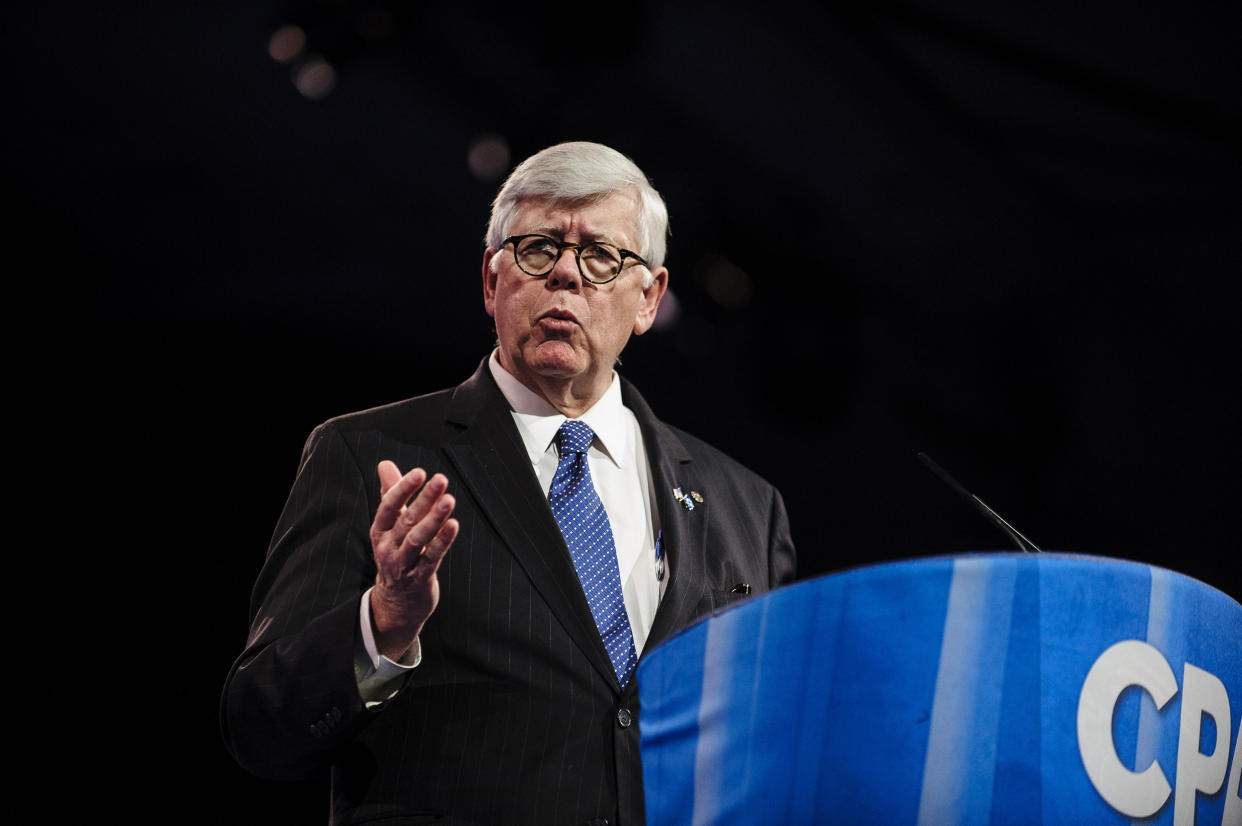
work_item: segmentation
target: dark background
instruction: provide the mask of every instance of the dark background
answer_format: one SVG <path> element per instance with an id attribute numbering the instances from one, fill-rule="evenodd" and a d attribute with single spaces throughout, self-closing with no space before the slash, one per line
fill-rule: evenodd
<path id="1" fill-rule="evenodd" d="M 59 476 L 82 474 L 95 580 L 74 621 L 88 639 L 90 684 L 110 686 L 122 707 L 84 710 L 106 732 L 102 753 L 140 739 L 151 787 L 188 811 L 179 823 L 325 822 L 324 786 L 271 784 L 245 776 L 225 754 L 214 719 L 220 686 L 246 635 L 248 594 L 310 428 L 332 415 L 438 389 L 466 378 L 493 341 L 480 296 L 481 241 L 492 195 L 511 165 L 550 143 L 581 138 L 609 143 L 638 161 L 671 206 L 671 303 L 660 327 L 629 345 L 623 367 L 660 415 L 734 454 L 784 491 L 805 577 L 876 561 L 1012 546 L 915 460 L 923 449 L 1044 548 L 1131 558 L 1182 571 L 1238 597 L 1239 413 L 1237 356 L 1242 110 L 1238 4 L 880 1 L 752 7 L 710 3 L 452 4 L 297 1 L 239 2 L 24 7 L 10 24 L 9 226 L 20 278 L 40 296 L 41 349 L 60 354 L 29 396 L 39 423 L 72 433 Z M 306 48 L 285 63 L 268 56 L 272 33 L 294 23 L 306 34 Z M 472 169 L 468 157 L 479 146 L 502 152 L 499 170 Z"/>

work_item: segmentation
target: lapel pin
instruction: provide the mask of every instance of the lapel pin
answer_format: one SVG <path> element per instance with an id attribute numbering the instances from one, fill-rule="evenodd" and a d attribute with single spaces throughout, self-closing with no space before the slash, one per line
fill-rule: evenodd
<path id="1" fill-rule="evenodd" d="M 691 491 L 690 496 L 692 498 L 698 503 L 703 503 L 704 499 L 697 491 Z"/>
<path id="2" fill-rule="evenodd" d="M 695 506 L 694 499 L 703 500 L 697 495 L 693 491 L 689 497 L 683 493 L 680 487 L 673 487 L 673 494 L 675 499 L 681 503 L 686 510 L 690 511 L 694 510 Z"/>

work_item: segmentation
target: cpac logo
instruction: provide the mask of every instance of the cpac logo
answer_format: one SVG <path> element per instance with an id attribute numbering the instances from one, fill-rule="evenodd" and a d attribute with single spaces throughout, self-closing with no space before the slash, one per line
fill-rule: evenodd
<path id="1" fill-rule="evenodd" d="M 1142 641 L 1128 640 L 1112 645 L 1094 662 L 1083 684 L 1077 712 L 1078 746 L 1086 772 L 1096 790 L 1114 810 L 1133 818 L 1147 818 L 1161 809 L 1173 793 L 1173 826 L 1194 826 L 1197 792 L 1212 795 L 1220 791 L 1228 773 L 1228 790 L 1225 796 L 1222 826 L 1242 826 L 1242 799 L 1238 793 L 1242 768 L 1242 720 L 1232 757 L 1230 761 L 1231 710 L 1225 686 L 1218 677 L 1187 662 L 1184 666 L 1174 794 L 1163 768 L 1157 760 L 1132 772 L 1118 757 L 1112 734 L 1113 713 L 1117 702 L 1124 689 L 1135 685 L 1150 695 L 1159 711 L 1178 693 L 1178 684 L 1169 663 L 1156 648 Z M 1207 754 L 1200 752 L 1202 715 L 1211 716 L 1216 732 L 1214 748 Z"/>

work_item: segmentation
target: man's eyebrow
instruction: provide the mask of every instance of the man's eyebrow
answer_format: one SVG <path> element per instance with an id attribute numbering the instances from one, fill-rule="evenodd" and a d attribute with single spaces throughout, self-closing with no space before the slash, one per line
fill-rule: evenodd
<path id="1" fill-rule="evenodd" d="M 532 227 L 527 234 L 541 234 L 559 238 L 563 238 L 563 232 L 559 226 L 547 225 Z"/>
<path id="2" fill-rule="evenodd" d="M 533 228 L 529 230 L 529 234 L 541 234 L 553 237 L 563 242 L 564 238 L 564 230 L 558 225 L 547 225 Z M 625 246 L 619 243 L 611 236 L 606 232 L 596 234 L 588 233 L 585 238 L 578 239 L 587 243 L 603 242 L 619 248 Z"/>

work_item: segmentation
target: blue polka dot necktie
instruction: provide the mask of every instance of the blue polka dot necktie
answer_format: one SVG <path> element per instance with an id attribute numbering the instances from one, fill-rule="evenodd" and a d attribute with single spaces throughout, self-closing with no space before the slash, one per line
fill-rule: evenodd
<path id="1" fill-rule="evenodd" d="M 559 463 L 549 491 L 549 504 L 569 549 L 591 611 L 622 688 L 626 685 L 634 669 L 637 658 L 632 632 L 624 604 L 614 538 L 607 514 L 593 484 L 586 453 L 594 437 L 593 429 L 579 420 L 567 419 L 558 430 Z"/>

